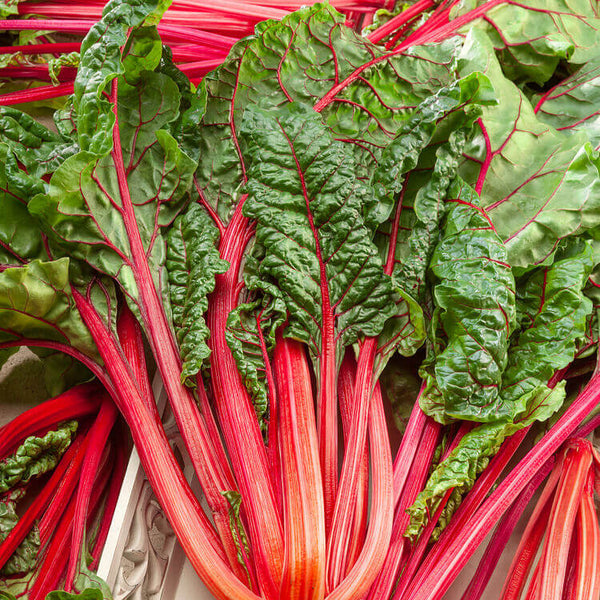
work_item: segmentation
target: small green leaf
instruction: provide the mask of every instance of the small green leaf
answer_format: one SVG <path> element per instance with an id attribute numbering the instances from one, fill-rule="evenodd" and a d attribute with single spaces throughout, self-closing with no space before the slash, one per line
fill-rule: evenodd
<path id="1" fill-rule="evenodd" d="M 195 375 L 205 366 L 211 351 L 206 342 L 210 334 L 204 319 L 204 314 L 208 307 L 208 296 L 214 289 L 216 275 L 227 271 L 229 264 L 220 258 L 216 245 L 220 234 L 210 217 L 198 204 L 194 204 L 181 216 L 175 222 L 168 235 L 167 254 L 167 265 L 173 320 L 183 362 L 181 378 L 183 382 L 194 388 L 196 385 Z"/>

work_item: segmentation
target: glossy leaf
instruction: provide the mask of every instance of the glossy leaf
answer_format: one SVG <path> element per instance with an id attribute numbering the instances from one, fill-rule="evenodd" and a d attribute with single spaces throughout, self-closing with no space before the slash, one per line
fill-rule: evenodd
<path id="1" fill-rule="evenodd" d="M 131 76 L 130 83 L 135 83 L 135 77 L 142 69 L 151 70 L 157 66 L 161 56 L 161 41 L 150 29 L 145 31 L 146 35 L 138 37 L 135 32 L 130 36 L 130 29 L 145 28 L 156 24 L 170 3 L 166 0 L 133 0 L 126 2 L 114 0 L 105 6 L 102 19 L 91 28 L 81 45 L 81 60 L 75 81 L 74 96 L 74 108 L 77 115 L 77 139 L 81 150 L 100 155 L 109 151 L 112 143 L 112 131 L 115 121 L 111 103 L 104 95 L 111 83 L 125 72 L 128 66 Z M 128 61 L 129 51 L 135 58 Z M 123 53 L 122 48 L 128 44 Z"/>
<path id="2" fill-rule="evenodd" d="M 353 156 L 346 145 L 335 141 L 317 113 L 282 109 L 277 115 L 256 110 L 247 112 L 242 133 L 246 140 L 250 165 L 247 191 L 249 195 L 244 208 L 245 215 L 257 220 L 256 238 L 266 251 L 260 266 L 260 275 L 274 278 L 282 293 L 289 312 L 287 334 L 307 343 L 314 356 L 319 356 L 325 320 L 333 322 L 337 348 L 353 343 L 361 333 L 368 336 L 376 336 L 393 310 L 391 285 L 384 275 L 380 258 L 362 218 L 363 208 L 368 201 L 369 189 L 355 177 Z"/>
<path id="3" fill-rule="evenodd" d="M 207 342 L 210 333 L 203 316 L 208 307 L 208 295 L 214 290 L 216 274 L 227 272 L 228 263 L 220 259 L 216 246 L 219 236 L 219 232 L 208 215 L 199 205 L 195 204 L 176 220 L 168 235 L 167 254 L 167 266 L 169 281 L 169 290 L 173 315 L 173 320 L 183 362 L 181 377 L 183 381 L 192 387 L 196 386 L 195 376 L 207 362 L 210 352 Z"/>
<path id="4" fill-rule="evenodd" d="M 0 462 L 0 494 L 16 486 L 27 482 L 32 478 L 37 477 L 54 469 L 61 457 L 67 449 L 77 428 L 77 422 L 71 421 L 61 426 L 57 430 L 49 432 L 42 437 L 29 436 L 14 454 Z"/>
<path id="5" fill-rule="evenodd" d="M 448 209 L 442 239 L 433 254 L 430 267 L 436 281 L 433 294 L 436 308 L 439 312 L 439 324 L 447 341 L 443 350 L 435 359 L 435 378 L 442 395 L 446 414 L 451 417 L 479 421 L 491 421 L 500 417 L 499 392 L 506 361 L 509 338 L 515 326 L 515 286 L 505 247 L 482 210 L 477 206 L 478 200 L 472 191 L 457 182 L 449 192 L 451 205 Z"/>
<path id="6" fill-rule="evenodd" d="M 536 99 L 536 113 L 538 118 L 563 133 L 572 134 L 584 132 L 596 150 L 600 149 L 600 111 L 598 107 L 600 100 L 600 57 L 596 57 L 584 65 L 576 72 L 554 87 L 547 93 Z"/>
<path id="7" fill-rule="evenodd" d="M 598 33 L 600 26 L 600 12 L 595 3 L 584 0 L 524 0 L 517 2 L 502 2 L 486 12 L 485 18 L 476 22 L 474 26 L 483 30 L 489 35 L 506 75 L 514 81 L 531 81 L 542 84 L 551 78 L 561 60 L 577 64 L 583 64 L 595 56 L 600 48 Z M 462 2 L 456 11 L 455 16 L 484 3 L 482 0 L 472 1 Z"/>
<path id="8" fill-rule="evenodd" d="M 34 568 L 40 545 L 39 533 L 38 528 L 34 526 L 12 555 L 0 570 L 0 575 L 5 576 L 10 576 L 28 572 Z M 24 495 L 24 489 L 17 489 L 5 495 L 2 502 L 0 502 L 0 543 L 6 538 L 18 522 L 19 517 L 16 511 L 16 506 L 18 502 Z"/>
<path id="9" fill-rule="evenodd" d="M 196 136 L 201 158 L 196 176 L 203 195 L 226 223 L 239 199 L 239 188 L 246 181 L 247 167 L 244 157 L 244 141 L 240 138 L 239 131 L 246 109 L 259 104 L 266 109 L 275 109 L 291 101 L 310 109 L 337 84 L 353 73 L 361 65 L 369 63 L 368 77 L 358 74 L 322 113 L 335 138 L 348 144 L 355 154 L 357 175 L 369 178 L 371 168 L 398 129 L 412 114 L 421 101 L 454 79 L 454 56 L 459 40 L 455 39 L 436 45 L 413 49 L 410 53 L 392 56 L 343 25 L 345 18 L 326 3 L 300 9 L 278 21 L 263 21 L 256 26 L 256 35 L 236 43 L 222 66 L 204 78 L 198 94 L 207 94 L 207 111 Z"/>
<path id="10" fill-rule="evenodd" d="M 468 35 L 459 58 L 459 69 L 462 75 L 475 71 L 482 71 L 494 82 L 494 86 L 502 102 L 496 107 L 484 107 L 481 122 L 484 131 L 475 137 L 465 150 L 468 159 L 461 169 L 462 176 L 480 191 L 481 201 L 508 250 L 510 265 L 525 268 L 542 263 L 554 252 L 560 240 L 571 235 L 577 235 L 597 225 L 600 218 L 600 182 L 598 160 L 583 133 L 567 137 L 539 120 L 525 95 L 511 82 L 503 76 L 500 66 L 491 50 L 491 43 L 482 32 L 474 28 Z"/>

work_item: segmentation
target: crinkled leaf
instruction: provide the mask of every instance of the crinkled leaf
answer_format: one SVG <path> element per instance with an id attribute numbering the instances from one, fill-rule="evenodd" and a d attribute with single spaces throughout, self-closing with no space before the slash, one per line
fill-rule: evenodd
<path id="1" fill-rule="evenodd" d="M 245 258 L 244 277 L 246 286 L 245 301 L 229 314 L 227 323 L 226 338 L 243 380 L 250 394 L 261 428 L 266 431 L 269 402 L 269 370 L 271 369 L 270 358 L 274 347 L 276 330 L 285 322 L 287 315 L 286 306 L 276 285 L 269 281 L 260 277 L 260 264 L 265 250 L 255 244 L 252 253 Z"/>
<path id="2" fill-rule="evenodd" d="M 503 416 L 499 395 L 503 372 L 506 365 L 509 338 L 515 326 L 515 286 L 513 274 L 507 260 L 506 248 L 483 212 L 477 205 L 478 201 L 475 193 L 455 182 L 449 193 L 451 205 L 448 209 L 442 239 L 434 252 L 430 267 L 435 278 L 434 301 L 439 314 L 439 324 L 447 341 L 443 350 L 435 359 L 435 378 L 443 399 L 446 414 L 451 417 L 479 421 L 491 421 Z"/>
<path id="3" fill-rule="evenodd" d="M 523 402 L 526 406 L 524 413 L 514 422 L 508 421 L 499 421 L 481 424 L 466 434 L 455 449 L 436 468 L 413 504 L 408 510 L 411 519 L 404 535 L 415 540 L 428 523 L 429 516 L 435 513 L 446 493 L 453 488 L 456 492 L 449 510 L 444 513 L 440 529 L 447 523 L 458 504 L 462 495 L 472 487 L 477 477 L 497 452 L 505 438 L 536 421 L 544 421 L 560 407 L 565 397 L 564 381 L 551 390 L 544 385 L 530 392 Z"/>
<path id="4" fill-rule="evenodd" d="M 551 266 L 538 268 L 517 286 L 517 307 L 521 330 L 510 351 L 506 370 L 503 376 L 502 400 L 514 411 L 523 412 L 522 398 L 533 389 L 546 383 L 556 371 L 568 365 L 573 361 L 579 340 L 585 336 L 587 319 L 592 310 L 592 301 L 585 296 L 583 291 L 594 264 L 593 250 L 588 243 L 577 241 L 568 245 L 561 253 L 557 254 L 556 260 Z"/>
<path id="5" fill-rule="evenodd" d="M 42 437 L 29 436 L 13 455 L 0 462 L 0 494 L 20 484 L 26 483 L 31 479 L 53 470 L 64 453 L 71 443 L 73 435 L 77 429 L 77 422 L 71 421 L 59 427 L 56 431 L 51 431 Z"/>
<path id="6" fill-rule="evenodd" d="M 502 102 L 496 107 L 484 106 L 481 121 L 488 139 L 482 133 L 476 136 L 464 151 L 468 159 L 462 167 L 461 174 L 467 181 L 481 190 L 481 201 L 508 248 L 510 265 L 523 268 L 542 263 L 553 253 L 562 238 L 580 233 L 597 225 L 600 221 L 600 181 L 598 160 L 584 134 L 564 135 L 537 119 L 528 100 L 516 86 L 503 76 L 500 66 L 491 49 L 491 43 L 481 31 L 473 28 L 468 35 L 459 57 L 459 71 L 464 75 L 473 71 L 482 71 L 491 79 Z"/>
<path id="7" fill-rule="evenodd" d="M 536 110 L 537 118 L 560 131 L 569 134 L 583 132 L 587 135 L 595 149 L 600 149 L 600 57 L 596 57 L 582 66 L 579 70 L 538 99 Z"/>
<path id="8" fill-rule="evenodd" d="M 180 151 L 175 140 L 161 128 L 177 117 L 179 106 L 179 94 L 175 83 L 165 75 L 145 71 L 133 87 L 119 79 L 118 113 L 121 147 L 114 150 L 123 153 L 124 177 L 117 172 L 114 152 L 100 157 L 83 151 L 64 162 L 52 177 L 47 194 L 39 195 L 30 202 L 29 210 L 40 218 L 52 238 L 72 256 L 85 261 L 100 272 L 117 279 L 134 307 L 138 296 L 130 241 L 124 215 L 129 209 L 133 210 L 144 252 L 157 288 L 163 295 L 164 304 L 168 307 L 167 284 L 164 270 L 165 244 L 160 230 L 171 224 L 186 202 L 184 195 L 190 185 L 194 167 L 193 161 Z M 78 128 L 83 118 L 78 114 Z"/>
<path id="9" fill-rule="evenodd" d="M 194 204 L 181 216 L 175 222 L 168 235 L 167 254 L 167 265 L 173 320 L 183 362 L 181 378 L 192 387 L 196 386 L 195 376 L 205 364 L 210 354 L 210 350 L 206 342 L 210 334 L 204 319 L 204 314 L 208 307 L 208 295 L 214 290 L 216 274 L 227 272 L 228 263 L 220 258 L 216 245 L 219 237 L 219 232 L 209 215 L 199 205 Z"/>
<path id="10" fill-rule="evenodd" d="M 14 154 L 25 169 L 27 174 L 33 178 L 39 178 L 54 171 L 67 158 L 76 152 L 76 146 L 72 141 L 66 142 L 58 135 L 28 115 L 12 107 L 4 106 L 0 108 L 0 141 L 8 145 Z"/>
<path id="11" fill-rule="evenodd" d="M 34 568 L 40 545 L 39 532 L 37 526 L 34 526 L 20 544 L 12 555 L 0 570 L 0 575 L 5 576 L 10 576 L 28 572 Z M 16 511 L 17 502 L 24 496 L 25 489 L 18 489 L 6 495 L 0 505 L 0 543 L 6 538 L 18 522 L 19 517 Z"/>
<path id="12" fill-rule="evenodd" d="M 157 66 L 161 56 L 161 43 L 159 38 L 152 33 L 151 26 L 156 24 L 170 3 L 168 0 L 129 0 L 125 2 L 113 0 L 104 7 L 102 19 L 91 28 L 81 45 L 81 59 L 75 82 L 74 95 L 74 107 L 78 117 L 77 128 L 77 138 L 81 150 L 100 155 L 110 150 L 112 143 L 112 131 L 115 119 L 111 102 L 104 94 L 110 93 L 109 85 L 129 68 L 129 83 L 134 84 L 136 76 L 144 69 L 152 70 Z M 146 35 L 137 35 L 135 29 L 143 28 Z M 135 30 L 130 36 L 130 29 Z"/>
<path id="13" fill-rule="evenodd" d="M 287 334 L 307 343 L 313 355 L 319 357 L 324 336 L 333 336 L 338 349 L 355 341 L 360 334 L 376 336 L 394 309 L 390 281 L 384 276 L 381 259 L 362 218 L 363 208 L 368 202 L 369 188 L 355 177 L 353 155 L 345 144 L 335 141 L 317 113 L 283 109 L 276 115 L 256 110 L 248 110 L 241 133 L 247 141 L 249 163 L 248 197 L 243 213 L 257 221 L 256 238 L 266 251 L 260 266 L 260 274 L 275 279 L 290 313 Z"/>
<path id="14" fill-rule="evenodd" d="M 600 47 L 600 39 L 598 35 L 600 28 L 599 10 L 595 2 L 584 0 L 523 0 L 518 2 L 503 2 L 487 11 L 485 19 L 481 19 L 468 26 L 480 28 L 489 35 L 507 77 L 515 81 L 531 81 L 542 84 L 552 77 L 560 60 L 566 60 L 574 64 L 583 64 L 596 55 Z M 454 16 L 483 4 L 483 0 L 461 2 Z"/>
<path id="15" fill-rule="evenodd" d="M 374 64 L 344 88 L 322 113 L 335 138 L 348 144 L 355 154 L 357 175 L 366 178 L 385 147 L 423 99 L 454 79 L 454 62 L 458 39 L 454 38 L 441 44 L 414 48 L 409 53 L 392 56 L 343 25 L 345 18 L 326 3 L 299 9 L 279 21 L 263 21 L 256 26 L 256 34 L 237 43 L 222 66 L 205 77 L 198 92 L 208 96 L 208 109 L 196 136 L 201 158 L 196 177 L 206 199 L 215 208 L 223 221 L 227 221 L 239 198 L 239 186 L 245 182 L 247 167 L 244 161 L 244 141 L 240 139 L 239 130 L 247 108 L 259 104 L 266 109 L 275 109 L 291 101 L 311 109 L 330 90 L 364 64 Z"/>
<path id="16" fill-rule="evenodd" d="M 48 70 L 50 78 L 53 84 L 56 85 L 60 84 L 59 78 L 62 68 L 66 66 L 71 67 L 77 67 L 80 62 L 80 52 L 72 52 L 59 55 L 58 57 L 52 58 L 48 62 Z"/>

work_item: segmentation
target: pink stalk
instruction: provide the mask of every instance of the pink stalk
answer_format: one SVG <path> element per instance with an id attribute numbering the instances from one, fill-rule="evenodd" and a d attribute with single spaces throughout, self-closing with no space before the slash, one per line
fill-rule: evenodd
<path id="1" fill-rule="evenodd" d="M 328 567 L 327 580 L 328 591 L 335 588 L 340 582 L 345 574 L 346 559 L 348 555 L 357 499 L 359 491 L 359 482 L 365 447 L 369 410 L 372 394 L 373 365 L 377 344 L 376 338 L 369 338 L 363 342 L 359 354 L 353 400 L 353 413 L 335 506 L 331 531 L 328 539 L 327 558 Z"/>
<path id="2" fill-rule="evenodd" d="M 143 466 L 158 500 L 193 567 L 212 593 L 221 600 L 259 600 L 258 596 L 249 590 L 231 571 L 224 554 L 207 518 L 184 477 L 162 428 L 154 419 L 142 399 L 137 385 L 117 343 L 89 301 L 74 289 L 73 294 L 78 310 L 96 342 L 110 376 L 108 386 L 120 410 L 128 423 Z"/>
<path id="3" fill-rule="evenodd" d="M 280 425 L 280 443 L 284 494 L 285 552 L 283 576 L 280 592 L 280 600 L 322 600 L 325 596 L 325 525 L 324 504 L 310 373 L 303 346 L 298 342 L 279 337 L 275 348 L 274 367 L 278 395 L 286 400 L 281 404 Z"/>
<path id="4" fill-rule="evenodd" d="M 590 473 L 586 482 L 580 502 L 579 512 L 577 522 L 577 557 L 575 578 L 573 593 L 567 600 L 597 600 L 600 596 L 600 530 L 594 502 L 594 475 Z"/>
<path id="5" fill-rule="evenodd" d="M 410 519 L 407 509 L 413 504 L 426 482 L 429 472 L 441 429 L 441 425 L 427 417 L 431 424 L 423 430 L 421 438 L 418 442 L 418 455 L 414 456 L 409 476 L 402 490 L 396 509 L 391 541 L 384 565 L 374 585 L 370 590 L 367 600 L 387 600 L 391 594 L 402 565 L 406 564 L 410 545 L 408 540 L 403 536 Z M 419 406 L 417 401 L 414 406 Z M 416 413 L 414 409 L 411 415 Z"/>
<path id="6" fill-rule="evenodd" d="M 0 106 L 6 106 L 46 100 L 60 97 L 67 96 L 73 93 L 73 82 L 56 85 L 35 87 L 29 89 L 3 94 L 0 95 Z"/>
<path id="7" fill-rule="evenodd" d="M 209 306 L 207 320 L 211 334 L 210 338 L 212 383 L 217 414 L 246 511 L 254 560 L 261 589 L 268 599 L 276 600 L 283 570 L 283 531 L 275 487 L 271 478 L 266 450 L 253 406 L 225 337 L 228 315 L 237 305 L 239 273 L 246 246 L 254 231 L 242 213 L 243 199 L 238 205 L 230 222 L 222 235 L 219 249 L 222 258 L 229 262 L 230 267 L 227 273 L 215 276 L 216 283 Z"/>
<path id="8" fill-rule="evenodd" d="M 372 476 L 372 493 L 369 525 L 364 545 L 356 562 L 342 582 L 327 596 L 328 600 L 359 600 L 363 598 L 375 579 L 384 562 L 387 548 L 390 542 L 393 516 L 393 490 L 391 454 L 382 397 L 380 387 L 376 384 L 373 394 L 369 416 L 369 446 L 371 454 Z"/>
<path id="9" fill-rule="evenodd" d="M 543 564 L 538 595 L 539 600 L 560 600 L 562 595 L 571 538 L 583 490 L 586 483 L 592 462 L 592 455 L 587 440 L 578 439 L 570 441 L 565 452 L 561 477 L 555 497 L 550 518 L 549 531 L 544 543 L 541 560 Z"/>
<path id="10" fill-rule="evenodd" d="M 541 483 L 552 469 L 554 461 L 548 461 L 521 493 L 511 507 L 507 510 L 498 524 L 474 575 L 469 586 L 465 591 L 461 600 L 480 600 L 483 595 L 501 556 L 516 526 L 529 502 Z"/>
<path id="11" fill-rule="evenodd" d="M 72 43 L 68 42 L 61 43 L 56 43 L 34 44 L 7 46 L 0 47 L 0 55 L 19 53 L 23 55 L 57 54 L 75 52 L 79 52 L 81 45 L 79 42 Z"/>
<path id="12" fill-rule="evenodd" d="M 46 432 L 54 426 L 63 421 L 81 419 L 97 412 L 100 406 L 100 398 L 99 393 L 101 389 L 96 383 L 87 383 L 75 387 L 22 413 L 14 419 L 0 428 L 0 459 L 4 458 L 18 446 L 26 437 Z"/>
<path id="13" fill-rule="evenodd" d="M 346 573 L 354 565 L 365 540 L 368 511 L 369 469 L 368 444 L 365 440 L 365 446 L 357 486 L 358 491 L 355 505 L 354 516 L 345 568 Z M 346 352 L 340 368 L 338 379 L 338 394 L 345 444 L 347 446 L 352 416 L 354 392 L 356 377 L 356 363 L 351 352 Z"/>
<path id="14" fill-rule="evenodd" d="M 447 590 L 466 563 L 503 513 L 546 461 L 548 456 L 552 455 L 577 426 L 596 405 L 600 398 L 600 374 L 595 374 L 586 387 L 555 425 L 542 439 L 520 462 L 476 512 L 472 519 L 472 526 L 458 531 L 454 539 L 449 545 L 442 559 L 435 564 L 423 579 L 421 587 L 408 597 L 412 600 L 439 600 Z"/>
<path id="15" fill-rule="evenodd" d="M 67 568 L 66 584 L 65 591 L 70 592 L 72 588 L 80 560 L 81 553 L 87 552 L 82 546 L 85 539 L 85 531 L 86 515 L 88 514 L 90 501 L 101 459 L 110 434 L 117 418 L 118 413 L 116 407 L 110 398 L 106 396 L 103 401 L 99 414 L 88 435 L 88 443 L 85 457 L 82 467 L 79 480 L 71 539 L 69 560 Z"/>

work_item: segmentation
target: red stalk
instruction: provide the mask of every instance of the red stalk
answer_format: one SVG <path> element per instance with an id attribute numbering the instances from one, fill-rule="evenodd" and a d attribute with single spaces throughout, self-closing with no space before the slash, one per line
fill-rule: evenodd
<path id="1" fill-rule="evenodd" d="M 0 428 L 0 459 L 4 458 L 18 446 L 26 437 L 46 432 L 54 426 L 63 421 L 81 419 L 97 412 L 100 405 L 100 398 L 98 394 L 101 388 L 95 383 L 87 383 L 75 387 L 22 413 L 4 426 Z"/>
<path id="2" fill-rule="evenodd" d="M 229 524 L 229 505 L 221 492 L 236 489 L 228 467 L 220 463 L 214 451 L 206 425 L 201 416 L 191 391 L 184 386 L 180 380 L 181 364 L 178 348 L 164 310 L 161 298 L 156 289 L 139 232 L 121 147 L 118 109 L 118 80 L 113 80 L 111 98 L 114 107 L 115 123 L 113 130 L 113 147 L 111 154 L 114 163 L 121 200 L 121 213 L 130 244 L 133 271 L 140 298 L 140 310 L 153 354 L 156 359 L 173 413 L 192 463 L 216 522 L 225 547 L 235 547 Z"/>
<path id="3" fill-rule="evenodd" d="M 368 511 L 369 471 L 368 444 L 366 440 L 357 486 L 358 493 L 356 500 L 352 529 L 350 533 L 350 543 L 346 560 L 345 573 L 354 565 L 365 540 Z M 346 352 L 340 368 L 338 379 L 338 395 L 345 443 L 347 446 L 352 417 L 354 390 L 356 378 L 356 363 L 351 352 Z"/>
<path id="4" fill-rule="evenodd" d="M 391 541 L 383 568 L 368 595 L 367 600 L 387 600 L 391 594 L 401 568 L 407 562 L 409 549 L 409 541 L 403 536 L 410 519 L 407 508 L 413 504 L 426 482 L 442 426 L 428 417 L 429 425 L 423 429 L 421 439 L 417 441 L 419 451 L 417 457 L 410 449 L 412 462 L 409 475 L 400 495 L 395 514 Z M 418 413 L 413 409 L 411 416 Z M 419 406 L 416 401 L 415 406 Z"/>
<path id="5" fill-rule="evenodd" d="M 283 575 L 280 593 L 281 600 L 322 600 L 325 595 L 325 519 L 317 436 L 310 374 L 303 346 L 297 342 L 279 337 L 277 341 L 274 357 L 274 368 L 278 395 L 287 400 L 281 404 L 280 425 L 280 442 L 284 497 L 285 550 Z"/>
<path id="6" fill-rule="evenodd" d="M 126 433 L 119 428 L 120 423 L 117 423 L 116 436 L 118 441 L 115 445 L 115 451 L 114 466 L 111 477 L 105 505 L 99 529 L 90 554 L 93 560 L 88 567 L 92 570 L 96 570 L 108 536 L 127 466 L 128 455 L 126 452 L 126 446 L 124 440 Z"/>
<path id="7" fill-rule="evenodd" d="M 502 600 L 519 600 L 526 584 L 548 524 L 553 495 L 559 480 L 560 468 L 554 468 L 548 480 L 524 531 L 510 567 L 504 585 L 502 593 Z M 552 464 L 554 459 L 547 462 Z"/>
<path id="8" fill-rule="evenodd" d="M 64 53 L 79 52 L 81 45 L 79 42 L 70 43 L 66 42 L 62 43 L 56 43 L 34 44 L 7 46 L 0 47 L 0 55 L 19 53 L 23 55 L 59 54 Z"/>
<path id="9" fill-rule="evenodd" d="M 573 594 L 567 600 L 597 600 L 600 596 L 600 531 L 594 501 L 594 475 L 590 472 L 581 497 L 577 522 L 577 559 Z"/>
<path id="10" fill-rule="evenodd" d="M 216 285 L 209 304 L 207 320 L 211 334 L 210 339 L 213 394 L 219 421 L 246 510 L 255 563 L 261 589 L 266 596 L 273 600 L 277 600 L 283 567 L 283 531 L 274 484 L 271 478 L 267 454 L 254 410 L 225 337 L 227 317 L 237 304 L 239 271 L 244 253 L 252 232 L 247 220 L 242 214 L 243 198 L 238 205 L 230 222 L 224 232 L 220 244 L 220 257 L 229 262 L 231 268 L 224 274 L 216 276 Z"/>
<path id="11" fill-rule="evenodd" d="M 373 365 L 377 344 L 376 338 L 370 338 L 364 341 L 359 352 L 356 380 L 353 397 L 353 412 L 335 506 L 332 526 L 328 540 L 327 557 L 328 568 L 327 579 L 327 590 L 335 589 L 346 573 L 345 567 L 351 541 L 356 504 L 359 491 L 360 467 L 363 461 L 370 403 L 372 394 Z"/>
<path id="12" fill-rule="evenodd" d="M 107 394 L 104 399 L 98 416 L 88 435 L 88 441 L 86 454 L 81 471 L 76 500 L 69 559 L 67 570 L 65 591 L 70 592 L 79 565 L 81 552 L 86 552 L 82 547 L 82 543 L 85 539 L 85 526 L 91 497 L 100 463 L 110 434 L 118 416 L 117 408 Z"/>
<path id="13" fill-rule="evenodd" d="M 527 454 L 481 506 L 472 517 L 472 526 L 458 531 L 454 539 L 450 542 L 443 558 L 435 564 L 423 579 L 422 585 L 410 596 L 410 600 L 439 600 L 503 513 L 546 461 L 548 456 L 552 455 L 577 426 L 597 404 L 600 397 L 600 374 L 595 374 L 582 392 L 548 433 Z"/>
<path id="14" fill-rule="evenodd" d="M 73 82 L 56 85 L 36 87 L 24 90 L 4 94 L 0 95 L 0 106 L 7 106 L 31 102 L 35 102 L 69 95 L 73 93 Z"/>
<path id="15" fill-rule="evenodd" d="M 161 426 L 156 422 L 143 401 L 138 387 L 117 343 L 89 301 L 74 289 L 73 294 L 78 310 L 94 338 L 114 384 L 111 388 L 113 397 L 129 426 L 144 469 L 151 485 L 185 553 L 193 567 L 212 593 L 221 600 L 259 600 L 258 596 L 249 590 L 230 571 L 228 563 L 209 522 L 183 475 Z"/>
<path id="16" fill-rule="evenodd" d="M 431 8 L 436 5 L 433 0 L 419 0 L 412 5 L 369 34 L 368 38 L 370 42 L 377 43 L 393 33 L 407 23 Z"/>
<path id="17" fill-rule="evenodd" d="M 546 465 L 540 470 L 513 504 L 505 513 L 498 524 L 474 575 L 470 584 L 460 600 L 481 600 L 492 575 L 511 536 L 526 507 L 539 486 L 551 470 L 554 462 L 549 460 Z"/>
<path id="18" fill-rule="evenodd" d="M 549 525 L 549 532 L 545 540 L 541 560 L 543 564 L 538 595 L 540 600 L 560 600 L 562 595 L 571 538 L 583 490 L 586 483 L 592 462 L 592 454 L 589 448 L 589 442 L 580 439 L 569 442 L 565 453 L 561 477 L 554 500 Z"/>
<path id="19" fill-rule="evenodd" d="M 369 446 L 371 454 L 372 476 L 372 495 L 368 530 L 364 545 L 356 562 L 342 582 L 328 596 L 328 600 L 358 600 L 364 597 L 376 577 L 384 562 L 387 548 L 390 542 L 393 517 L 393 488 L 391 454 L 382 397 L 380 387 L 376 384 L 373 394 L 369 416 Z"/>

